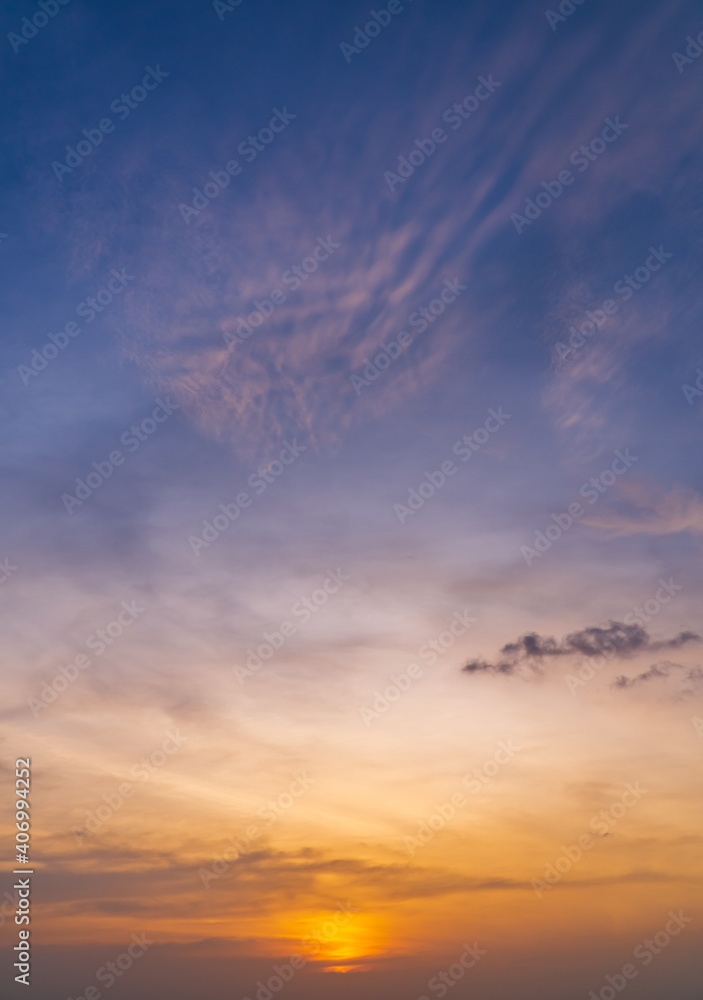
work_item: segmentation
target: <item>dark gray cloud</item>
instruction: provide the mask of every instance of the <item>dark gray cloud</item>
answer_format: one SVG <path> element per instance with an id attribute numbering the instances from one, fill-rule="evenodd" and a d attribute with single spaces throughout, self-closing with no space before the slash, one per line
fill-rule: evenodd
<path id="1" fill-rule="evenodd" d="M 684 671 L 683 681 L 695 684 L 703 680 L 703 669 L 699 667 L 690 668 L 678 663 L 667 661 L 663 661 L 652 665 L 648 670 L 630 678 L 620 674 L 611 685 L 615 688 L 626 689 L 657 679 L 667 678 L 679 671 Z"/>
<path id="2" fill-rule="evenodd" d="M 508 643 L 501 648 L 499 658 L 494 662 L 478 659 L 471 660 L 462 669 L 471 673 L 483 672 L 512 675 L 524 668 L 531 672 L 542 672 L 544 659 L 580 655 L 587 656 L 606 655 L 626 658 L 640 653 L 680 648 L 689 643 L 702 640 L 698 634 L 690 631 L 683 631 L 670 639 L 659 641 L 652 640 L 647 630 L 641 626 L 610 620 L 606 626 L 594 626 L 570 633 L 560 641 L 550 637 L 543 637 L 536 633 L 526 633 L 514 642 Z"/>

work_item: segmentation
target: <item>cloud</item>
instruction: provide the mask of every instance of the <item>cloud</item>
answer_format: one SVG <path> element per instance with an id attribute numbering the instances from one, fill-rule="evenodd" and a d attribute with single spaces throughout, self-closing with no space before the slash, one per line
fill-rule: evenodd
<path id="1" fill-rule="evenodd" d="M 631 688 L 656 679 L 667 678 L 675 671 L 687 671 L 683 679 L 685 683 L 690 681 L 694 687 L 703 679 L 703 669 L 696 667 L 690 669 L 683 665 L 668 661 L 664 661 L 652 665 L 648 670 L 630 678 L 620 674 L 613 683 L 611 687 L 622 689 Z"/>
<path id="2" fill-rule="evenodd" d="M 569 634 L 559 642 L 551 637 L 543 637 L 536 633 L 526 633 L 514 642 L 504 645 L 500 651 L 500 658 L 495 663 L 479 659 L 471 660 L 462 669 L 470 674 L 483 672 L 512 675 L 524 668 L 532 672 L 541 672 L 543 659 L 550 657 L 563 657 L 575 655 L 594 656 L 606 653 L 624 658 L 651 651 L 678 648 L 702 638 L 696 633 L 685 630 L 668 640 L 658 641 L 652 640 L 647 630 L 639 625 L 629 625 L 611 619 L 606 627 L 592 626 Z"/>
<path id="3" fill-rule="evenodd" d="M 584 523 L 607 530 L 618 536 L 638 534 L 665 535 L 689 531 L 696 533 L 703 533 L 703 499 L 691 490 L 678 487 L 654 500 L 645 491 L 642 483 L 630 488 L 627 492 L 634 508 L 621 513 L 607 511 L 591 514 Z"/>
<path id="4" fill-rule="evenodd" d="M 436 385 L 458 357 L 496 329 L 513 329 L 512 315 L 526 310 L 516 282 L 504 283 L 506 268 L 523 253 L 509 215 L 567 160 L 570 152 L 601 129 L 603 116 L 628 107 L 634 118 L 626 139 L 579 183 L 580 197 L 563 200 L 542 230 L 564 260 L 575 230 L 611 231 L 610 214 L 632 198 L 632 175 L 660 185 L 673 143 L 663 142 L 658 156 L 642 153 L 653 128 L 694 145 L 685 127 L 698 96 L 681 88 L 652 116 L 652 102 L 641 80 L 642 50 L 657 42 L 673 17 L 671 8 L 653 10 L 620 40 L 621 57 L 602 67 L 600 31 L 593 25 L 568 47 L 554 47 L 549 32 L 528 14 L 487 46 L 480 14 L 452 15 L 452 29 L 442 61 L 419 76 L 413 59 L 406 114 L 389 117 L 384 102 L 365 101 L 340 116 L 341 99 L 333 81 L 306 116 L 304 102 L 291 131 L 186 226 L 177 206 L 223 162 L 251 122 L 228 101 L 210 100 L 207 122 L 218 143 L 192 141 L 204 115 L 187 92 L 178 96 L 179 129 L 171 137 L 168 163 L 162 163 L 163 142 L 157 133 L 136 144 L 115 145 L 115 161 L 96 174 L 86 172 L 86 185 L 69 204 L 54 183 L 36 206 L 37 224 L 68 233 L 75 277 L 110 266 L 125 252 L 125 232 L 138 231 L 139 240 L 129 244 L 129 263 L 137 277 L 110 323 L 123 355 L 150 388 L 175 395 L 184 415 L 209 437 L 230 443 L 239 456 L 265 456 L 284 435 L 296 433 L 318 445 L 337 446 L 353 425 L 382 417 Z M 492 68 L 502 89 L 393 195 L 383 175 L 414 142 L 441 122 L 442 110 L 466 94 L 466 65 Z M 359 399 L 348 379 L 406 326 L 409 315 L 435 297 L 445 278 L 459 275 L 471 292 Z M 275 289 L 283 287 L 288 297 L 247 342 L 228 352 L 223 337 Z M 282 275 L 309 256 L 318 236 L 330 236 L 342 246 L 297 292 L 282 284 Z M 575 413 L 571 374 L 562 391 L 566 426 L 577 420 L 599 436 L 603 430 L 600 401 L 585 395 Z M 627 345 L 644 325 L 634 321 L 621 352 L 596 365 L 601 384 L 622 366 Z M 406 74 L 406 45 L 374 84 L 373 94 Z M 574 275 L 558 273 L 553 298 L 568 300 Z M 580 293 L 575 312 L 594 305 L 590 286 Z M 649 128 L 635 128 L 639 107 Z M 622 273 L 620 260 L 612 264 L 613 281 Z M 465 38 L 482 39 L 467 51 Z M 677 161 L 672 169 L 679 179 L 683 165 Z M 659 332 L 666 324 L 651 322 L 648 327 Z"/>

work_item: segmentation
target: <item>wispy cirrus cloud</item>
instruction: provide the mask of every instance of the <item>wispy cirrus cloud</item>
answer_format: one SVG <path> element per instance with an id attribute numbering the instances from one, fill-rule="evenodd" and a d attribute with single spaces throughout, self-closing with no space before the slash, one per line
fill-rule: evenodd
<path id="1" fill-rule="evenodd" d="M 653 490 L 644 484 L 630 484 L 622 491 L 629 502 L 629 508 L 621 513 L 610 510 L 588 514 L 583 522 L 608 531 L 615 536 L 640 534 L 653 535 L 666 535 L 684 532 L 703 533 L 703 499 L 691 489 L 677 487 L 657 497 L 653 495 Z"/>
<path id="2" fill-rule="evenodd" d="M 556 258 L 567 258 L 575 226 L 600 233 L 632 198 L 631 176 L 648 189 L 667 166 L 651 154 L 648 137 L 653 127 L 681 135 L 693 95 L 671 86 L 655 112 L 636 72 L 643 51 L 653 47 L 674 14 L 667 9 L 652 12 L 621 39 L 618 59 L 593 69 L 601 44 L 598 27 L 586 25 L 569 44 L 557 45 L 533 12 L 516 11 L 511 22 L 514 32 L 480 45 L 486 15 L 479 12 L 455 15 L 463 43 L 450 42 L 440 71 L 428 65 L 415 83 L 417 94 L 391 122 L 383 106 L 340 106 L 334 74 L 327 93 L 291 107 L 297 117 L 284 136 L 186 227 L 177 206 L 225 162 L 251 123 L 215 100 L 210 115 L 220 114 L 217 144 L 194 154 L 187 133 L 170 135 L 169 162 L 149 135 L 142 144 L 115 146 L 113 166 L 97 159 L 86 164 L 85 185 L 71 194 L 44 191 L 40 209 L 55 230 L 67 223 L 75 272 L 82 274 L 127 251 L 139 278 L 124 300 L 127 322 L 112 323 L 124 357 L 135 364 L 147 385 L 175 395 L 184 413 L 207 435 L 228 442 L 241 455 L 261 454 L 294 429 L 316 444 L 336 445 L 352 425 L 384 414 L 437 385 L 455 357 L 493 329 L 510 327 L 512 308 L 526 309 L 516 288 L 504 288 L 500 280 L 519 244 L 509 216 L 568 160 L 569 153 L 601 129 L 604 116 L 621 112 L 631 124 L 620 145 L 605 154 L 537 224 Z M 406 327 L 408 314 L 431 299 L 444 277 L 458 275 L 472 289 L 455 312 L 442 317 L 367 394 L 357 399 L 348 378 L 387 339 Z M 495 95 L 417 170 L 402 189 L 391 196 L 382 176 L 416 140 L 443 123 L 442 112 L 471 90 L 479 73 L 491 70 L 502 84 Z M 593 437 L 604 430 L 590 391 L 592 374 L 602 385 L 620 371 L 625 350 L 643 324 L 635 323 L 618 338 L 626 343 L 583 362 L 581 394 L 572 392 L 575 371 L 546 391 L 557 422 L 566 430 L 576 427 Z M 281 273 L 307 256 L 317 236 L 330 234 L 343 247 L 245 343 L 230 353 L 222 335 L 280 284 Z M 406 71 L 402 46 L 378 71 L 378 81 Z M 556 274 L 549 296 L 568 299 L 573 275 Z M 186 121 L 196 116 L 193 97 L 183 94 Z M 476 293 L 494 285 L 502 288 L 490 303 Z M 584 279 L 579 277 L 580 301 L 591 304 Z M 460 203 L 451 193 L 457 181 L 463 186 Z M 476 39 L 467 54 L 465 37 Z M 137 240 L 124 235 L 138 228 Z"/>

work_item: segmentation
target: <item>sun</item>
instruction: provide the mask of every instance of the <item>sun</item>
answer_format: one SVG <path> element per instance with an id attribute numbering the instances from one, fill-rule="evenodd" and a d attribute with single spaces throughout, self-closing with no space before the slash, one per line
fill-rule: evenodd
<path id="1" fill-rule="evenodd" d="M 337 911 L 311 916 L 307 914 L 302 919 L 293 921 L 296 929 L 290 936 L 296 937 L 307 960 L 323 972 L 340 974 L 365 969 L 370 958 L 385 952 L 385 936 L 377 917 L 357 911 L 351 906 L 339 904 Z"/>
<path id="2" fill-rule="evenodd" d="M 337 944 L 331 943 L 320 951 L 314 960 L 320 963 L 322 972 L 342 974 L 354 971 L 360 971 L 366 967 L 364 959 L 369 957 L 369 943 L 359 938 L 355 941 L 347 941 Z"/>

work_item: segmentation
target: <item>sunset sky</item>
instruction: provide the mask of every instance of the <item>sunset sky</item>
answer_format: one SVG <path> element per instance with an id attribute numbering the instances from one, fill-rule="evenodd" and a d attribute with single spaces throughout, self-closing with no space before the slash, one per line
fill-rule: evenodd
<path id="1" fill-rule="evenodd" d="M 703 427 L 701 88 L 703 84 L 703 20 L 694 2 L 568 0 L 547 10 L 536 2 L 275 3 L 261 0 L 89 4 L 82 0 L 21 0 L 2 9 L 4 148 L 0 169 L 3 464 L 0 559 L 3 872 L 1 995 L 46 1000 L 273 1000 L 464 1000 L 696 1000 L 700 997 L 703 696 L 701 431 Z M 14 983 L 14 761 L 32 757 L 32 986 Z M 129 969 L 104 972 L 136 940 Z"/>

